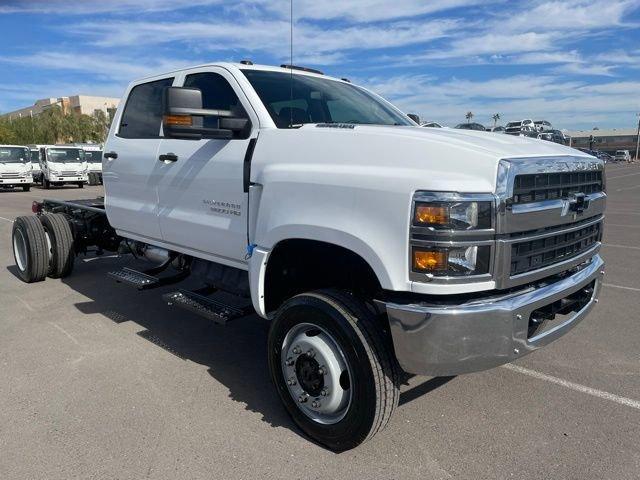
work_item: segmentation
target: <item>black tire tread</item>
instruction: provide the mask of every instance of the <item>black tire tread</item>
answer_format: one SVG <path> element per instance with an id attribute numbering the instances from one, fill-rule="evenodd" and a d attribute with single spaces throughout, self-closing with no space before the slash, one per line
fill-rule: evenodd
<path id="1" fill-rule="evenodd" d="M 349 321 L 360 338 L 366 351 L 373 370 L 377 394 L 377 412 L 369 434 L 362 442 L 366 442 L 387 426 L 399 402 L 399 373 L 390 340 L 385 334 L 378 320 L 369 310 L 365 304 L 347 292 L 334 289 L 327 289 L 305 294 L 321 297 L 344 315 Z"/>
<path id="2" fill-rule="evenodd" d="M 45 279 L 47 274 L 49 263 L 49 254 L 47 250 L 47 244 L 44 230 L 37 216 L 19 216 L 14 222 L 12 237 L 15 235 L 15 230 L 21 228 L 27 236 L 28 262 L 27 268 L 24 272 L 20 272 L 21 279 L 27 283 L 32 283 L 41 281 Z"/>
<path id="3" fill-rule="evenodd" d="M 44 214 L 40 218 L 44 228 L 49 231 L 52 247 L 52 255 L 48 270 L 48 276 L 52 278 L 63 278 L 69 275 L 73 269 L 75 257 L 73 245 L 73 237 L 70 226 L 65 216 L 61 214 Z"/>

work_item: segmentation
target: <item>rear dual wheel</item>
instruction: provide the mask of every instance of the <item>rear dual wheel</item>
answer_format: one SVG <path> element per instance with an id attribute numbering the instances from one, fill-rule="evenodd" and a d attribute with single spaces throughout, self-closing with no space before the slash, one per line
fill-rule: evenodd
<path id="1" fill-rule="evenodd" d="M 14 221 L 12 233 L 12 243 L 15 262 L 18 270 L 18 275 L 24 282 L 29 283 L 38 282 L 44 280 L 48 272 L 49 260 L 49 252 L 44 229 L 37 216 L 20 216 Z"/>
<path id="2" fill-rule="evenodd" d="M 43 227 L 49 251 L 49 265 L 47 275 L 52 278 L 63 278 L 69 275 L 73 269 L 75 259 L 75 255 L 73 237 L 69 223 L 64 215 L 60 214 L 44 214 L 39 217 Z"/>
<path id="3" fill-rule="evenodd" d="M 382 321 L 371 312 L 365 304 L 347 293 L 335 290 L 324 290 L 299 295 L 285 302 L 272 322 L 269 334 L 268 349 L 270 374 L 282 401 L 295 423 L 314 440 L 335 451 L 344 451 L 355 447 L 371 438 L 386 426 L 399 400 L 398 371 L 389 336 Z"/>
<path id="4" fill-rule="evenodd" d="M 38 282 L 44 280 L 47 275 L 53 278 L 62 278 L 67 276 L 72 272 L 75 256 L 72 233 L 69 224 L 64 215 L 60 214 L 47 214 L 39 216 L 23 216 L 16 218 L 13 226 L 12 237 L 13 251 L 19 277 L 26 283 Z"/>

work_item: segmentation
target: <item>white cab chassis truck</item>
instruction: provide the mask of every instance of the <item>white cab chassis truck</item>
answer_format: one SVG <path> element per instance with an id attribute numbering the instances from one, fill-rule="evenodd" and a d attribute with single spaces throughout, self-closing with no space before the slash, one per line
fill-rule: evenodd
<path id="1" fill-rule="evenodd" d="M 100 145 L 82 145 L 84 152 L 84 158 L 87 163 L 88 171 L 87 177 L 88 177 L 88 185 L 99 185 L 103 184 L 102 171 L 102 165 L 103 147 Z"/>
<path id="2" fill-rule="evenodd" d="M 29 191 L 33 182 L 31 156 L 29 148 L 17 145 L 0 145 L 0 189 L 6 189 L 21 188 L 25 191 Z"/>
<path id="3" fill-rule="evenodd" d="M 45 189 L 49 189 L 52 186 L 61 186 L 67 184 L 75 184 L 81 189 L 88 180 L 88 168 L 86 160 L 84 158 L 84 151 L 81 147 L 62 145 L 41 146 L 39 159 L 41 168 L 42 184 Z"/>
<path id="4" fill-rule="evenodd" d="M 299 67 L 267 67 L 243 62 L 206 65 L 133 81 L 119 107 L 104 149 L 104 198 L 71 202 L 48 200 L 34 204 L 35 216 L 17 218 L 13 232 L 14 255 L 21 278 L 28 283 L 71 274 L 74 256 L 91 246 L 147 258 L 152 264 L 145 272 L 127 268 L 109 273 L 116 281 L 144 290 L 195 279 L 203 285 L 197 290 L 177 289 L 163 297 L 173 308 L 182 307 L 222 324 L 255 311 L 270 322 L 267 359 L 276 392 L 296 424 L 314 440 L 336 451 L 354 448 L 385 427 L 399 401 L 398 387 L 403 374 L 454 375 L 484 370 L 519 359 L 561 337 L 581 321 L 598 300 L 604 266 L 600 251 L 606 198 L 603 163 L 579 151 L 545 141 L 465 130 L 421 128 L 382 98 L 358 86 Z"/>

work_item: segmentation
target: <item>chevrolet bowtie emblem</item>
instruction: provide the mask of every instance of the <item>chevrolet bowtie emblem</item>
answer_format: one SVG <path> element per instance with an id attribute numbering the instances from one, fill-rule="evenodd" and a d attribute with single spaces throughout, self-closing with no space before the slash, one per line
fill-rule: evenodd
<path id="1" fill-rule="evenodd" d="M 589 207 L 589 200 L 584 193 L 577 193 L 572 195 L 569 199 L 565 200 L 562 209 L 561 216 L 566 216 L 570 211 L 576 214 L 580 214 Z"/>

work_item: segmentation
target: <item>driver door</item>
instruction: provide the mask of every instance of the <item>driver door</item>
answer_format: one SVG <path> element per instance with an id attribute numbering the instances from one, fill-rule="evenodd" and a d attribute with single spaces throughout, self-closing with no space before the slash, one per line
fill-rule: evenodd
<path id="1" fill-rule="evenodd" d="M 249 146 L 250 138 L 257 135 L 257 118 L 234 77 L 222 67 L 205 67 L 185 72 L 176 85 L 201 89 L 204 109 L 232 110 L 239 116 L 248 116 L 252 124 L 251 133 L 244 138 L 191 140 L 162 138 L 157 155 L 168 155 L 171 159 L 160 163 L 158 192 L 159 204 L 158 214 L 162 236 L 165 243 L 187 250 L 220 263 L 237 266 L 245 263 L 247 228 L 247 196 L 243 190 L 243 160 Z M 205 117 L 204 127 L 217 128 L 218 118 Z"/>

